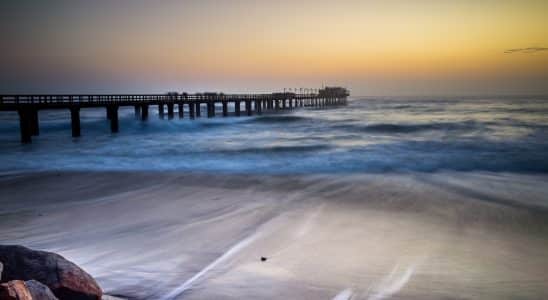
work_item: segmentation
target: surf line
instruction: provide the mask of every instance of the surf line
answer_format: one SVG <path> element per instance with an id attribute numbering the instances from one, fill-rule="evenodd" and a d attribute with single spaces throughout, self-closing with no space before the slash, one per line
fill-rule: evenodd
<path id="1" fill-rule="evenodd" d="M 169 293 L 159 299 L 164 300 L 169 300 L 174 298 L 178 296 L 190 288 L 191 288 L 194 283 L 208 272 L 215 268 L 218 265 L 231 257 L 246 247 L 250 244 L 260 236 L 260 232 L 257 232 L 242 240 L 234 245 L 227 251 L 222 255 L 199 272 Z"/>

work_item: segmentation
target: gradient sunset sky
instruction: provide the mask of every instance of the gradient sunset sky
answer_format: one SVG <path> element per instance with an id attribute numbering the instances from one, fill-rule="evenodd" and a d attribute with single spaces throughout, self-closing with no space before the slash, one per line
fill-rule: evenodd
<path id="1" fill-rule="evenodd" d="M 288 87 L 318 87 L 323 84 L 348 86 L 354 95 L 431 95 L 548 94 L 548 0 L 448 1 L 324 1 L 318 0 L 242 1 L 125 1 L 68 1 L 2 1 L 0 5 L 0 93 L 149 93 L 171 91 L 222 91 L 229 92 L 276 91 Z"/>

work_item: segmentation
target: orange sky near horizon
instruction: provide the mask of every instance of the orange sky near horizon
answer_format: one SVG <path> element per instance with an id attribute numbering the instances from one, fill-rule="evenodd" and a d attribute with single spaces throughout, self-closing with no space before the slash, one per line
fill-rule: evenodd
<path id="1" fill-rule="evenodd" d="M 317 87 L 323 83 L 346 85 L 359 95 L 408 94 L 473 94 L 548 93 L 548 1 L 328 1 L 227 1 L 205 1 L 52 1 L 44 4 L 25 1 L 1 4 L 2 28 L 0 91 L 5 92 L 40 91 L 70 92 L 80 90 L 103 92 L 119 92 L 131 90 L 142 92 L 157 92 L 182 89 L 192 91 L 219 89 L 230 91 L 248 91 L 282 89 L 286 87 Z M 510 49 L 531 49 L 505 53 Z"/>

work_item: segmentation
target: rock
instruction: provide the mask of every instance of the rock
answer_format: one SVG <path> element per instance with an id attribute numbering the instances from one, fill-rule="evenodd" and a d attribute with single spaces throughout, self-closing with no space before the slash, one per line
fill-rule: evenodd
<path id="1" fill-rule="evenodd" d="M 263 262 L 267 260 L 267 259 L 268 258 L 263 256 L 259 259 Z"/>
<path id="2" fill-rule="evenodd" d="M 76 265 L 57 254 L 49 252 L 32 250 L 21 246 L 4 246 L 0 245 L 0 260 L 4 265 L 2 281 L 19 280 L 36 280 L 44 284 L 52 291 L 55 296 L 61 300 L 100 300 L 102 295 L 102 291 L 94 279 L 88 274 Z"/>
<path id="3" fill-rule="evenodd" d="M 58 299 L 47 286 L 35 280 L 29 280 L 31 281 L 26 281 L 25 283 L 31 295 L 33 300 L 58 300 Z"/>
<path id="4" fill-rule="evenodd" d="M 0 284 L 0 300 L 33 300 L 32 296 L 27 288 L 24 281 L 18 280 L 15 280 Z"/>
<path id="5" fill-rule="evenodd" d="M 59 300 L 53 294 L 48 287 L 34 280 L 26 281 L 26 282 L 19 280 L 14 280 L 0 285 L 0 300 Z"/>

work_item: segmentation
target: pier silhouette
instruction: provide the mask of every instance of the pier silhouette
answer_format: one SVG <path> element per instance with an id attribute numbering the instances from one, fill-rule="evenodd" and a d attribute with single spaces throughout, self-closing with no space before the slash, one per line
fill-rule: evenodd
<path id="1" fill-rule="evenodd" d="M 231 114 L 238 116 L 245 115 L 250 116 L 267 112 L 293 109 L 301 107 L 330 107 L 346 104 L 349 93 L 347 89 L 339 87 L 326 87 L 314 93 L 294 93 L 290 92 L 263 94 L 235 94 L 213 93 L 200 93 L 192 94 L 172 92 L 164 94 L 122 94 L 98 95 L 0 95 L 0 111 L 15 111 L 19 113 L 21 143 L 31 143 L 33 136 L 39 136 L 39 110 L 56 109 L 70 109 L 72 136 L 77 137 L 81 136 L 80 110 L 84 108 L 91 108 L 104 107 L 106 111 L 106 117 L 110 122 L 111 133 L 119 132 L 119 122 L 118 111 L 119 107 L 134 106 L 135 118 L 145 121 L 149 118 L 150 107 L 156 106 L 160 118 L 174 119 L 176 107 L 179 119 L 186 117 L 193 119 L 201 117 L 203 109 L 208 118 L 215 117 L 219 111 L 224 118 Z"/>

